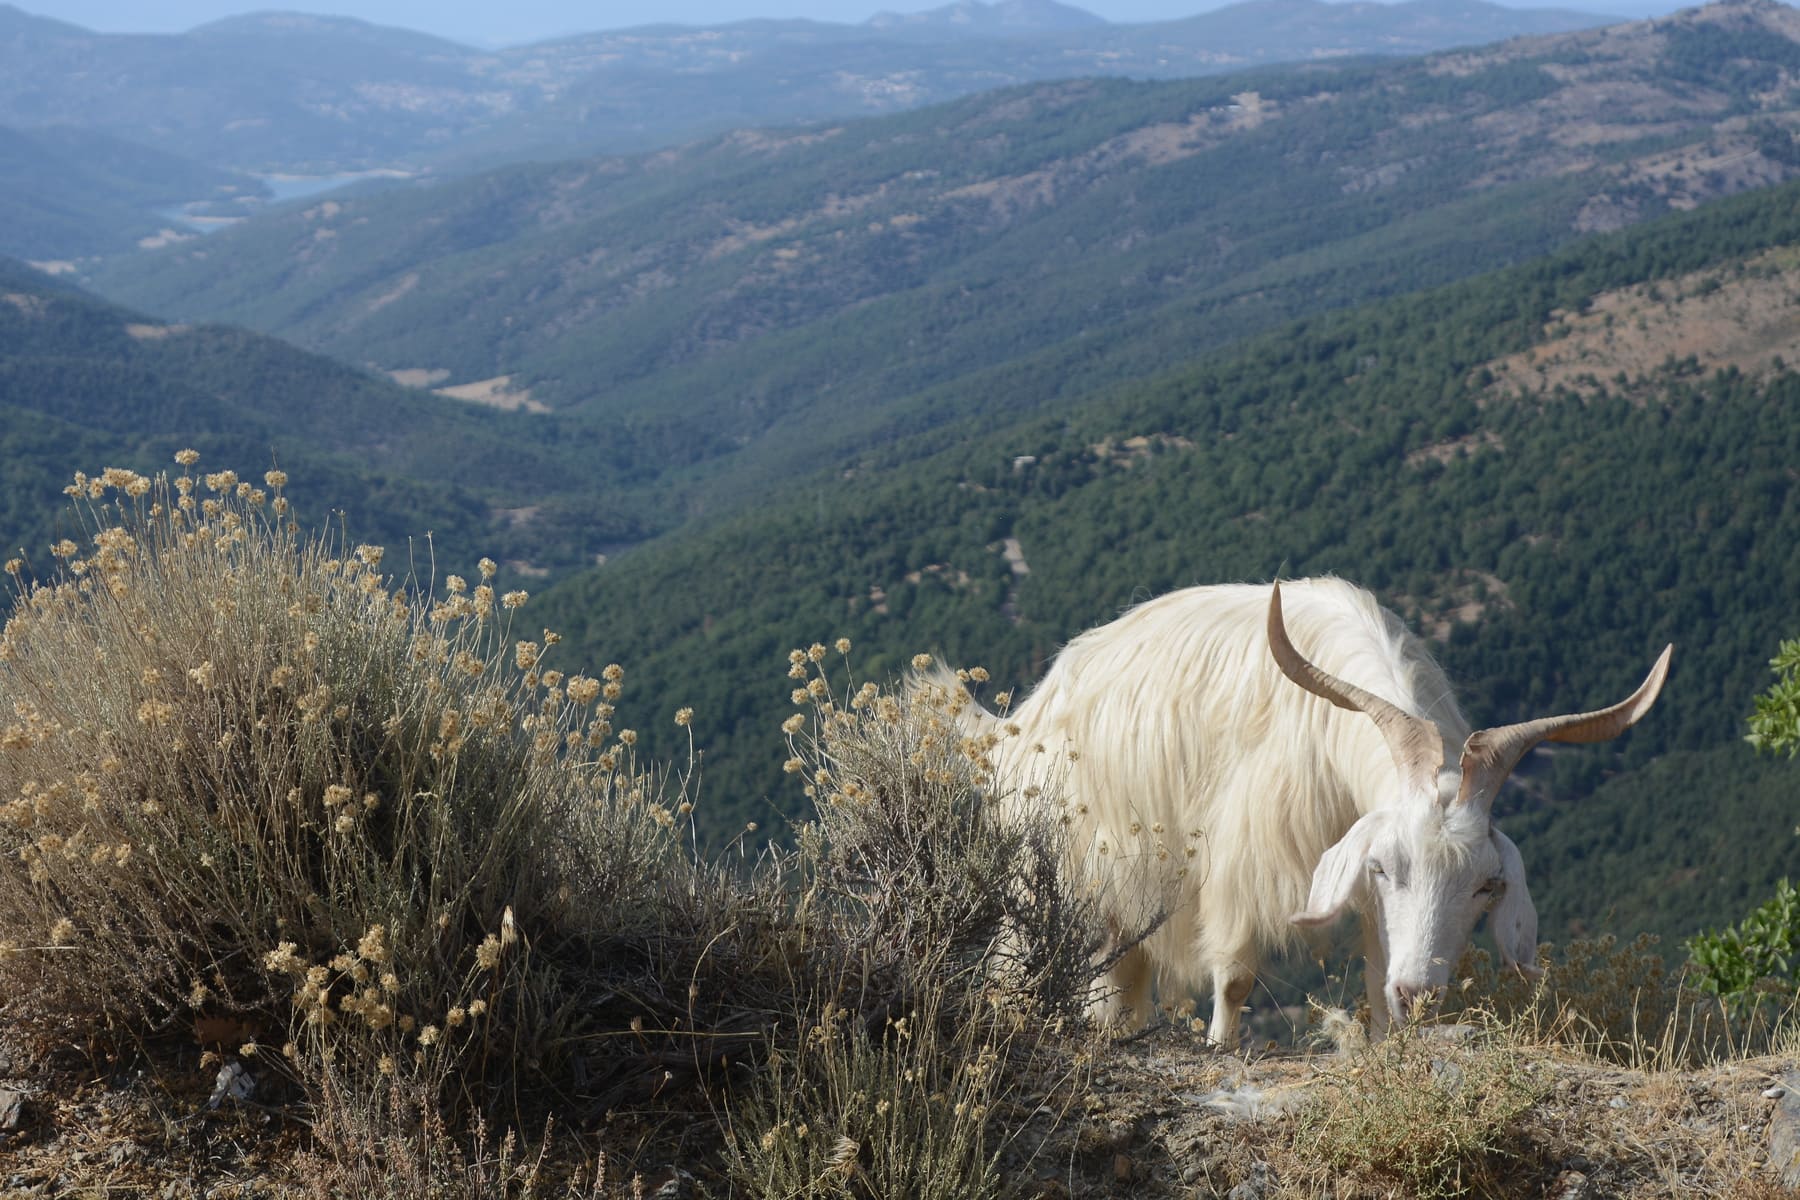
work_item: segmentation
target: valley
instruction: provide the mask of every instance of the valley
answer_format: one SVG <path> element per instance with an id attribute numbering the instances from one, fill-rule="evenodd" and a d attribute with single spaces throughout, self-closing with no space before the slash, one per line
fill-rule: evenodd
<path id="1" fill-rule="evenodd" d="M 847 470 L 883 457 L 893 442 L 962 421 L 993 422 L 1055 407 L 1306 315 L 1433 285 L 1543 253 L 1571 240 L 1795 176 L 1800 112 L 1779 82 L 1795 72 L 1795 10 L 1754 2 L 1717 5 L 1676 18 L 1390 64 L 1320 64 L 1224 78 L 1148 84 L 1095 80 L 1028 86 L 899 116 L 817 129 L 736 133 L 657 153 L 508 168 L 431 187 L 398 188 L 298 207 L 208 239 L 107 263 L 86 276 L 104 294 L 177 319 L 236 321 L 346 361 L 390 371 L 444 372 L 439 388 L 505 378 L 534 404 L 618 431 L 616 466 L 654 473 L 683 518 L 728 510 L 826 462 Z"/>

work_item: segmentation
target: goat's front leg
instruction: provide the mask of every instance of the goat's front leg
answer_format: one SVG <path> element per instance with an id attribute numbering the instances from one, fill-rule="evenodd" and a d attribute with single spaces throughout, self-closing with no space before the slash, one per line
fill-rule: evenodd
<path id="1" fill-rule="evenodd" d="M 1125 951 L 1110 967 L 1107 974 L 1107 994 L 1096 1004 L 1093 1015 L 1102 1026 L 1116 1033 L 1132 1033 L 1147 1027 L 1153 1017 L 1152 987 L 1153 975 L 1149 958 L 1142 945 L 1136 945 Z"/>
<path id="2" fill-rule="evenodd" d="M 1239 1019 L 1241 1010 L 1251 994 L 1254 984 L 1254 970 L 1242 960 L 1236 960 L 1224 965 L 1215 967 L 1213 971 L 1214 995 L 1212 1017 L 1209 1028 L 1209 1038 L 1218 1048 L 1234 1053 L 1239 1047 Z"/>

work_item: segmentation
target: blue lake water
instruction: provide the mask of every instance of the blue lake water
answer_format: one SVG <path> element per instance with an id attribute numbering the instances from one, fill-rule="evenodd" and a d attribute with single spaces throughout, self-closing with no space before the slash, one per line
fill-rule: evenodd
<path id="1" fill-rule="evenodd" d="M 273 194 L 273 203 L 303 198 L 367 179 L 381 176 L 388 173 L 377 171 L 367 171 L 319 176 L 267 175 L 258 177 Z"/>
<path id="2" fill-rule="evenodd" d="M 158 210 L 158 215 L 191 232 L 210 233 L 234 224 L 256 208 L 307 198 L 369 179 L 380 178 L 405 178 L 401 172 L 374 170 L 323 175 L 262 175 L 256 177 L 269 189 L 269 199 L 251 202 L 248 208 L 238 210 L 241 215 L 222 215 L 216 206 L 209 215 L 196 215 L 187 205 Z M 200 208 L 202 214 L 208 209 Z"/>

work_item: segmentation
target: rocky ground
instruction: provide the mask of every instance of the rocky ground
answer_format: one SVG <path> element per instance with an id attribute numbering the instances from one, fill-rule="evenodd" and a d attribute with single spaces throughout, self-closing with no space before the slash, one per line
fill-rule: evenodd
<path id="1" fill-rule="evenodd" d="M 1407 1053 L 1426 1089 L 1442 1086 L 1446 1110 L 1493 1084 L 1478 1073 L 1501 1061 L 1509 1078 L 1531 1089 L 1531 1103 L 1487 1151 L 1467 1154 L 1461 1170 L 1426 1188 L 1377 1164 L 1330 1160 L 1313 1139 L 1322 1105 L 1366 1106 L 1381 1124 L 1380 1106 L 1408 1099 L 1405 1079 L 1358 1053 L 1279 1051 L 1234 1058 L 1209 1052 L 1194 1033 L 1168 1026 L 1076 1062 L 1075 1072 L 1035 1093 L 1012 1096 L 1001 1163 L 1010 1193 L 1031 1198 L 1119 1197 L 1269 1200 L 1282 1196 L 1377 1197 L 1443 1193 L 1584 1200 L 1605 1197 L 1800 1198 L 1800 1067 L 1779 1057 L 1744 1058 L 1687 1070 L 1631 1069 L 1544 1046 L 1501 1045 L 1465 1030 L 1423 1040 Z M 221 1199 L 319 1194 L 323 1189 L 305 1157 L 309 1115 L 267 1080 L 248 1098 L 225 1097 L 217 1063 L 201 1066 L 199 1050 L 172 1051 L 161 1061 L 112 1061 L 67 1047 L 32 1054 L 15 1047 L 0 1052 L 0 1196 L 143 1196 Z M 667 1117 L 622 1119 L 601 1130 L 562 1130 L 539 1194 L 685 1196 L 725 1193 L 710 1132 L 674 1129 Z M 593 1184 L 600 1137 L 612 1152 L 611 1188 Z M 1396 1110 L 1395 1123 L 1432 1123 Z M 583 1185 L 547 1183 L 575 1176 Z"/>

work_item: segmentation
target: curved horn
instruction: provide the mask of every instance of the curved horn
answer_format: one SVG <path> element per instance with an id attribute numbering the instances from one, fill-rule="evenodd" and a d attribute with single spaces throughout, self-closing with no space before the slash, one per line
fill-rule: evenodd
<path id="1" fill-rule="evenodd" d="M 1279 583 L 1273 585 L 1267 619 L 1267 635 L 1271 653 L 1284 675 L 1297 685 L 1343 709 L 1362 712 L 1371 718 L 1385 739 L 1404 785 L 1436 794 L 1435 777 L 1442 766 L 1444 750 L 1441 732 L 1433 722 L 1409 713 L 1385 699 L 1322 671 L 1298 652 L 1286 633 Z"/>
<path id="2" fill-rule="evenodd" d="M 1461 757 L 1462 781 L 1457 803 L 1478 802 L 1490 807 L 1499 788 L 1524 754 L 1544 740 L 1574 743 L 1598 742 L 1616 737 L 1641 719 L 1655 702 L 1668 674 L 1673 644 L 1667 645 L 1639 688 L 1625 700 L 1604 709 L 1578 714 L 1549 717 L 1475 732 L 1467 739 Z"/>

